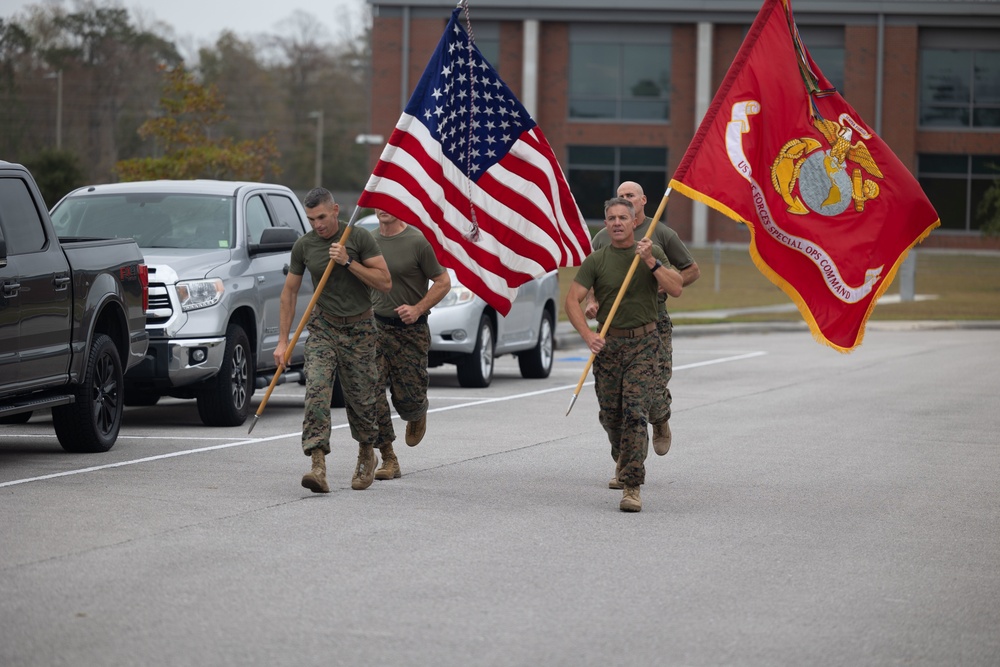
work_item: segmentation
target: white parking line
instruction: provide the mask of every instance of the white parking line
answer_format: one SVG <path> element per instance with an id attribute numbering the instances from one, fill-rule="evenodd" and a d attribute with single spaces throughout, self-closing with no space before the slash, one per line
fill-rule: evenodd
<path id="1" fill-rule="evenodd" d="M 66 471 L 4 482 L 0 482 L 0 489 L 26 483 L 46 480 L 115 468 L 236 447 L 284 439 L 301 437 L 301 431 L 260 438 L 244 438 L 231 442 L 114 463 Z M 455 405 L 429 409 L 427 413 L 434 413 L 526 398 L 562 391 L 576 389 L 576 383 L 534 391 L 499 397 L 477 400 Z M 766 355 L 766 352 L 758 351 L 675 366 L 673 370 L 677 371 L 710 365 L 740 361 Z M 214 438 L 177 437 L 172 439 L 181 440 L 210 440 Z M 120 436 L 124 438 L 140 438 L 151 439 L 157 436 Z M 334 425 L 331 430 L 347 428 L 348 423 Z M 593 385 L 592 381 L 583 383 L 586 386 Z M 394 413 L 392 418 L 399 418 Z"/>
<path id="2" fill-rule="evenodd" d="M 710 365 L 735 361 L 739 361 L 766 355 L 767 352 L 760 351 L 753 352 L 699 362 L 690 363 L 678 366 L 674 366 L 673 371 L 688 369 Z"/>

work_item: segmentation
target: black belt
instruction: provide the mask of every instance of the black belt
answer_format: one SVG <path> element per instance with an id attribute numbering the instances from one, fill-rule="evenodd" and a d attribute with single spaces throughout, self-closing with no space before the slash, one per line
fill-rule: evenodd
<path id="1" fill-rule="evenodd" d="M 655 322 L 630 329 L 621 329 L 609 327 L 605 335 L 608 337 L 627 338 L 635 338 L 644 336 L 649 334 L 656 330 L 656 323 Z"/>
<path id="2" fill-rule="evenodd" d="M 395 317 L 388 317 L 380 315 L 376 313 L 375 318 L 378 322 L 386 325 L 401 328 L 414 325 L 423 324 L 427 323 L 427 314 L 422 315 L 410 325 L 406 324 L 401 318 Z"/>
<path id="3" fill-rule="evenodd" d="M 329 314 L 318 309 L 321 317 L 329 322 L 340 325 L 351 324 L 371 319 L 372 315 L 372 309 L 369 309 L 359 314 L 351 316 L 337 316 Z"/>

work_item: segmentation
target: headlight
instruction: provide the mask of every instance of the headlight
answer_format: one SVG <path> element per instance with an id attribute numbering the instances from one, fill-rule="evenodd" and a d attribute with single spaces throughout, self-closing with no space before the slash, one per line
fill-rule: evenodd
<path id="1" fill-rule="evenodd" d="M 187 311 L 209 307 L 219 302 L 224 292 L 224 285 L 221 279 L 202 280 L 177 282 L 176 287 L 182 310 Z"/>
<path id="2" fill-rule="evenodd" d="M 474 293 L 463 285 L 456 285 L 451 288 L 449 292 L 434 308 L 441 308 L 459 305 L 470 302 L 475 298 Z"/>

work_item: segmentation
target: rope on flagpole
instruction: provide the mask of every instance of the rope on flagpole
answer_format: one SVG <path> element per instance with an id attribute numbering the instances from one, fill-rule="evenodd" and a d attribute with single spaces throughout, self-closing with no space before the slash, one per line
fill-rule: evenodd
<path id="1" fill-rule="evenodd" d="M 472 194 L 472 176 L 473 124 L 473 107 L 475 103 L 474 95 L 470 95 L 468 105 L 468 130 L 467 134 L 465 164 L 467 197 L 469 204 L 472 229 L 464 235 L 466 239 L 475 242 L 479 240 L 479 229 Z M 466 22 L 468 42 L 466 63 L 468 67 L 468 78 L 470 90 L 474 92 L 474 79 L 475 75 L 473 59 L 474 37 L 468 0 L 460 0 L 459 4 L 464 12 Z"/>
<path id="2" fill-rule="evenodd" d="M 605 337 L 613 318 L 637 268 L 641 256 L 636 254 L 627 273 L 609 313 L 599 334 L 600 339 Z M 568 416 L 574 405 L 596 356 L 595 354 L 591 353 L 572 396 L 566 414 Z M 654 217 L 643 239 L 650 239 L 652 234 L 664 211 L 671 191 L 668 187 L 658 207 Z"/>

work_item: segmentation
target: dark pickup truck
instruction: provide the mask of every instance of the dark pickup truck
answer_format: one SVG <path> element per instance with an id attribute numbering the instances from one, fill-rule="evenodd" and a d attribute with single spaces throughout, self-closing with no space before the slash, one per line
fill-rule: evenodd
<path id="1" fill-rule="evenodd" d="M 35 410 L 50 409 L 56 434 L 62 447 L 69 452 L 99 452 L 109 450 L 115 443 L 122 423 L 124 372 L 144 359 L 148 343 L 144 315 L 148 304 L 148 277 L 142 254 L 132 239 L 57 239 L 42 198 L 30 173 L 21 165 L 0 161 L 0 366 L 0 423 L 24 423 Z"/>

